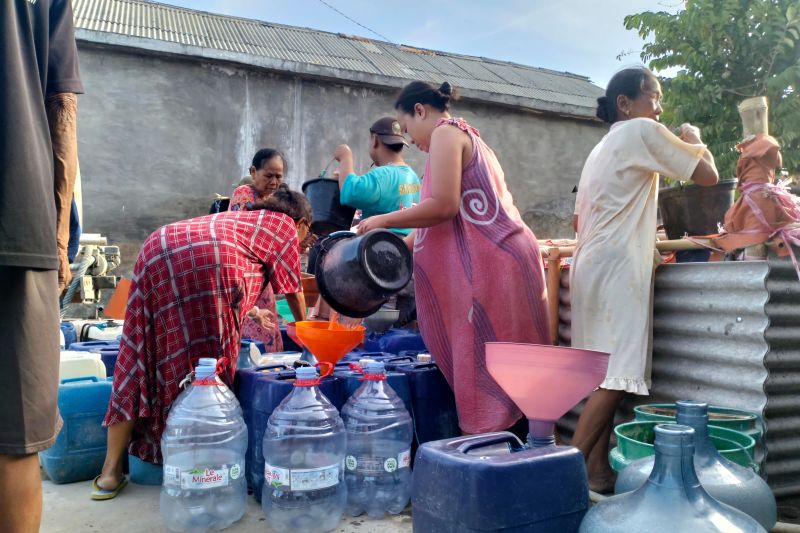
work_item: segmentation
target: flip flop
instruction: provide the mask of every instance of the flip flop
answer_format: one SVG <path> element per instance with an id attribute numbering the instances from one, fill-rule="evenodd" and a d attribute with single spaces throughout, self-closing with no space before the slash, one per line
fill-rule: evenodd
<path id="1" fill-rule="evenodd" d="M 111 490 L 104 489 L 99 486 L 97 482 L 100 476 L 99 475 L 93 480 L 92 487 L 91 499 L 101 501 L 115 498 L 128 483 L 128 476 L 124 476 L 115 489 Z"/>

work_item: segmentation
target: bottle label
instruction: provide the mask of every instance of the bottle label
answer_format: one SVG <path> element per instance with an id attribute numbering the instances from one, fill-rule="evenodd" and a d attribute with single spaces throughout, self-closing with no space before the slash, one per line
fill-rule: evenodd
<path id="1" fill-rule="evenodd" d="M 340 472 L 342 468 L 342 463 L 333 465 L 319 468 L 309 469 L 286 469 L 265 464 L 265 483 L 279 490 L 288 491 L 305 491 L 323 489 L 338 485 Z"/>
<path id="2" fill-rule="evenodd" d="M 241 465 L 235 463 L 231 465 L 212 466 L 181 470 L 179 467 L 165 464 L 163 469 L 164 483 L 167 486 L 178 486 L 182 489 L 208 489 L 227 486 L 234 480 L 238 479 L 242 473 Z"/>
<path id="3" fill-rule="evenodd" d="M 385 472 L 392 473 L 402 468 L 406 468 L 410 467 L 411 459 L 410 449 L 399 453 L 396 457 L 378 457 L 358 456 L 348 455 L 345 461 L 345 465 L 348 471 L 355 472 L 365 475 L 377 475 Z"/>

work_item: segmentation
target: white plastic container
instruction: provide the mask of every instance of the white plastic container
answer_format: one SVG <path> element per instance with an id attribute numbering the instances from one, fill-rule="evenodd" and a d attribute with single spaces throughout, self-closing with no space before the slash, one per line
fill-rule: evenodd
<path id="1" fill-rule="evenodd" d="M 118 340 L 121 338 L 123 327 L 123 321 L 117 321 L 109 320 L 88 326 L 86 330 L 84 341 L 101 340 Z"/>
<path id="2" fill-rule="evenodd" d="M 99 353 L 78 351 L 61 351 L 60 357 L 59 380 L 83 377 L 96 377 L 100 380 L 106 380 L 106 369 Z"/>

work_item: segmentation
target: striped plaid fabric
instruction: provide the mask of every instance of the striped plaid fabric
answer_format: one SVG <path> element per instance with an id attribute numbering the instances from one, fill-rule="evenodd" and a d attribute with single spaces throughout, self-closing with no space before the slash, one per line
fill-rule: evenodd
<path id="1" fill-rule="evenodd" d="M 268 280 L 279 295 L 301 291 L 299 245 L 295 224 L 287 215 L 267 211 L 221 213 L 169 224 L 157 230 L 146 239 L 135 264 L 120 349 L 114 373 L 113 392 L 104 422 L 106 426 L 128 420 L 136 420 L 130 453 L 148 462 L 161 463 L 160 440 L 170 406 L 180 392 L 179 384 L 193 370 L 193 364 L 201 357 L 227 357 L 231 364 L 221 377 L 228 385 L 232 384 L 239 352 L 241 325 Z"/>

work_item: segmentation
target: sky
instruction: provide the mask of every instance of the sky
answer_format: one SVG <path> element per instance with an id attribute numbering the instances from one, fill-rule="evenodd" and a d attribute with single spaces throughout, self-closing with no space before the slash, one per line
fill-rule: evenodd
<path id="1" fill-rule="evenodd" d="M 165 3 L 211 12 L 364 37 L 417 47 L 513 62 L 588 76 L 597 85 L 604 87 L 614 72 L 623 67 L 642 63 L 639 54 L 644 43 L 635 31 L 625 30 L 624 16 L 645 11 L 674 11 L 683 4 L 680 0 L 405 0 L 399 3 L 382 0 L 323 0 L 356 22 L 349 20 L 329 7 L 321 0 L 160 0 Z"/>

